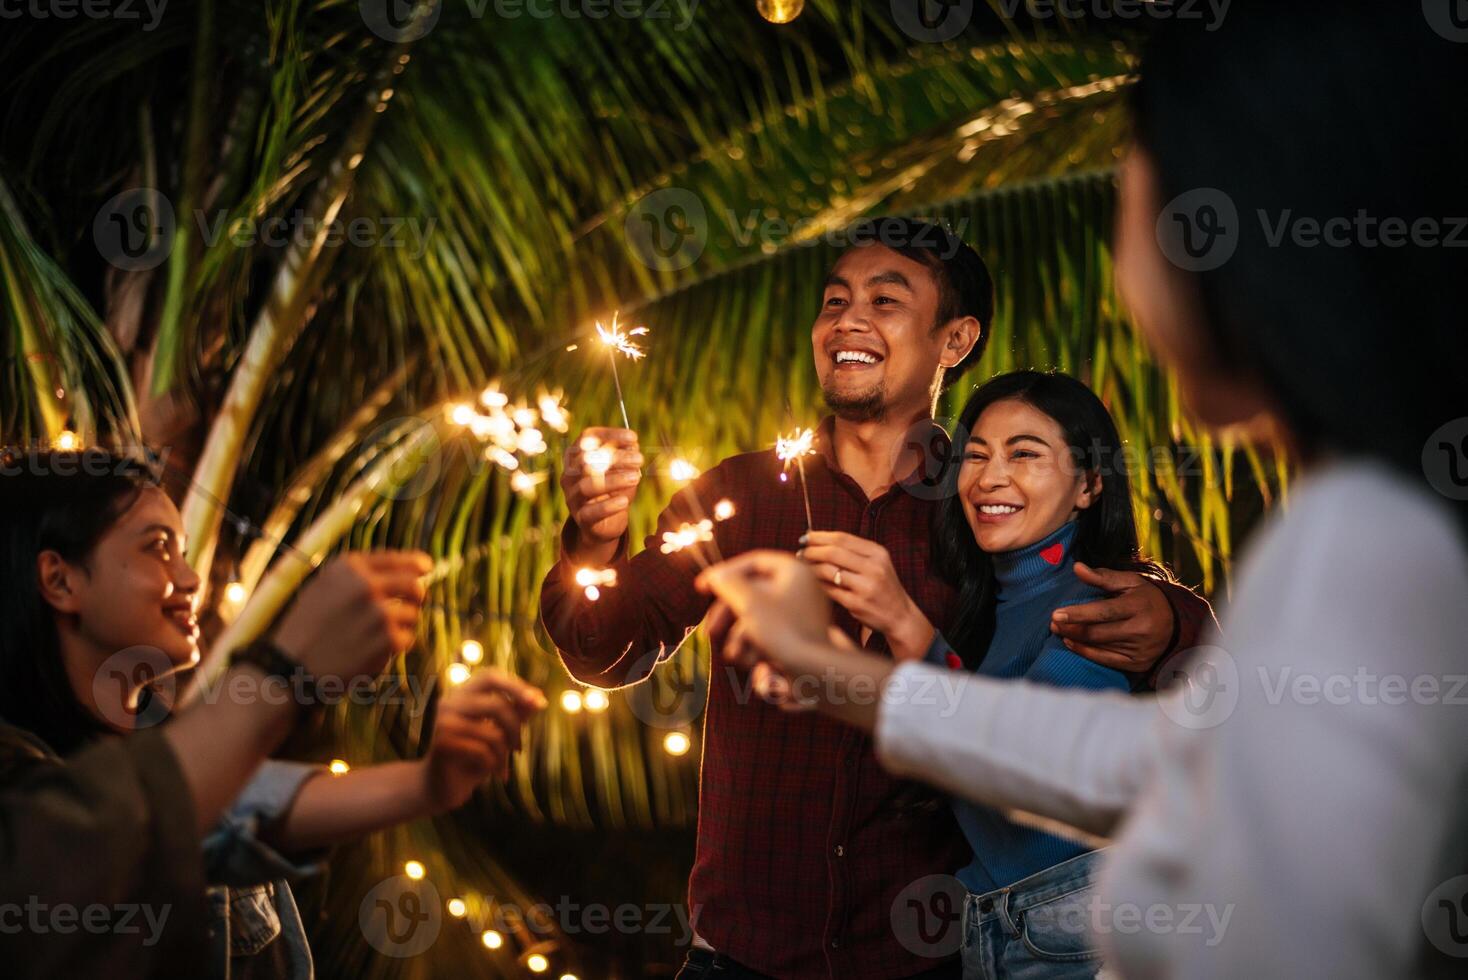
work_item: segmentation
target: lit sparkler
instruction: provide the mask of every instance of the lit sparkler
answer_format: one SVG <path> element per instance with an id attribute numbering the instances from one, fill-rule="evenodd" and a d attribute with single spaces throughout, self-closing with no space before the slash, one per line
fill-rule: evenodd
<path id="1" fill-rule="evenodd" d="M 588 567 L 584 567 L 577 570 L 575 580 L 578 586 L 582 587 L 588 600 L 595 601 L 600 598 L 600 587 L 614 587 L 617 583 L 617 573 L 615 569 L 596 569 Z"/>
<path id="2" fill-rule="evenodd" d="M 815 453 L 813 446 L 815 434 L 812 429 L 797 429 L 788 437 L 782 436 L 777 439 L 776 450 L 777 457 L 785 464 L 780 479 L 785 480 L 792 461 L 796 466 L 800 475 L 807 519 L 808 531 L 813 530 L 813 520 L 807 482 L 803 464 L 804 457 Z"/>
<path id="3" fill-rule="evenodd" d="M 727 498 L 721 500 L 716 503 L 713 512 L 714 520 L 720 522 L 727 520 L 735 516 L 736 508 L 733 502 Z"/>
<path id="4" fill-rule="evenodd" d="M 693 524 L 684 523 L 676 530 L 662 533 L 661 553 L 669 554 L 683 550 L 699 543 L 713 541 L 713 522 L 707 518 Z"/>
<path id="5" fill-rule="evenodd" d="M 614 313 L 610 329 L 604 328 L 598 320 L 595 325 L 596 332 L 603 345 L 607 348 L 625 428 L 631 428 L 626 411 L 624 398 L 617 370 L 616 355 L 620 353 L 635 361 L 645 356 L 645 351 L 630 339 L 650 332 L 646 326 L 638 326 L 624 332 L 620 327 L 618 321 L 619 313 Z"/>

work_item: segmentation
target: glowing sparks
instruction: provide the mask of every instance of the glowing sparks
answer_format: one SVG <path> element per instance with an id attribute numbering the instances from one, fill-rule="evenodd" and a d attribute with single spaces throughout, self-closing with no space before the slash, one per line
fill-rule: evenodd
<path id="1" fill-rule="evenodd" d="M 560 389 L 553 392 L 542 391 L 538 396 L 537 403 L 541 418 L 551 429 L 561 433 L 567 432 L 570 424 L 569 418 L 561 404 L 564 396 Z"/>
<path id="2" fill-rule="evenodd" d="M 714 520 L 720 522 L 725 521 L 736 515 L 736 508 L 733 502 L 726 498 L 716 502 L 713 513 Z"/>
<path id="3" fill-rule="evenodd" d="M 688 460 L 681 458 L 676 458 L 670 462 L 668 472 L 671 479 L 677 482 L 689 482 L 699 476 L 699 470 Z"/>
<path id="4" fill-rule="evenodd" d="M 492 383 L 481 392 L 480 401 L 485 407 L 490 409 L 503 408 L 509 404 L 509 396 L 501 391 L 497 381 Z"/>
<path id="5" fill-rule="evenodd" d="M 667 733 L 663 741 L 664 750 L 671 756 L 681 756 L 687 753 L 692 745 L 688 734 L 678 731 Z"/>
<path id="6" fill-rule="evenodd" d="M 576 690 L 565 690 L 560 697 L 560 704 L 563 710 L 570 714 L 575 714 L 581 712 L 583 705 L 583 698 L 581 693 Z"/>
<path id="7" fill-rule="evenodd" d="M 609 698 L 605 691 L 593 688 L 586 691 L 583 696 L 584 707 L 590 712 L 596 713 L 606 710 L 610 703 Z"/>
<path id="8" fill-rule="evenodd" d="M 675 531 L 664 532 L 662 536 L 663 542 L 660 549 L 662 553 L 669 554 L 683 550 L 696 544 L 713 540 L 713 521 L 705 519 L 694 524 L 684 523 Z"/>
<path id="9" fill-rule="evenodd" d="M 484 458 L 512 474 L 511 486 L 514 491 L 527 498 L 533 497 L 538 486 L 546 480 L 546 474 L 520 473 L 525 459 L 546 453 L 549 448 L 541 423 L 558 432 L 569 431 L 570 417 L 561 404 L 563 393 L 540 391 L 534 407 L 522 400 L 511 403 L 511 398 L 496 379 L 479 392 L 478 403 L 484 411 L 468 401 L 446 405 L 445 414 L 453 424 L 466 429 L 485 444 L 483 454 Z"/>
<path id="10" fill-rule="evenodd" d="M 404 872 L 411 880 L 419 880 L 423 879 L 426 873 L 426 869 L 421 862 L 414 860 L 410 860 L 404 864 Z"/>
<path id="11" fill-rule="evenodd" d="M 450 665 L 447 672 L 450 683 L 456 686 L 465 683 L 471 675 L 471 668 L 465 664 L 456 662 Z"/>
<path id="12" fill-rule="evenodd" d="M 467 906 L 464 900 L 460 898 L 451 898 L 446 905 L 450 915 L 456 918 L 463 918 L 467 913 Z"/>
<path id="13" fill-rule="evenodd" d="M 498 949 L 502 947 L 504 942 L 504 937 L 498 931 L 492 930 L 485 930 L 481 935 L 481 941 L 484 946 L 489 949 Z"/>
<path id="14" fill-rule="evenodd" d="M 595 476 L 604 476 L 611 466 L 615 459 L 615 453 L 613 447 L 604 445 L 595 436 L 584 436 L 580 443 L 580 447 L 583 452 L 583 462 L 587 471 Z"/>
<path id="15" fill-rule="evenodd" d="M 577 570 L 575 577 L 576 584 L 583 589 L 587 599 L 595 602 L 600 596 L 600 589 L 604 587 L 615 587 L 617 583 L 617 573 L 615 569 L 598 569 L 586 567 Z"/>
<path id="16" fill-rule="evenodd" d="M 812 429 L 796 429 L 791 435 L 777 438 L 776 449 L 777 457 L 785 463 L 785 468 L 787 472 L 792 462 L 798 462 L 802 457 L 816 453 L 813 447 L 815 433 Z"/>
<path id="17" fill-rule="evenodd" d="M 512 473 L 510 479 L 510 485 L 513 491 L 526 498 L 533 498 L 536 494 L 536 488 L 548 478 L 548 474 L 544 472 L 535 473 L 519 470 Z"/>
<path id="18" fill-rule="evenodd" d="M 783 482 L 787 480 L 788 472 L 792 462 L 796 465 L 800 476 L 807 519 L 807 531 L 813 530 L 812 511 L 803 462 L 804 458 L 815 453 L 813 446 L 815 435 L 814 431 L 808 428 L 797 428 L 791 435 L 778 437 L 776 445 L 776 455 L 785 464 L 780 477 Z"/>
<path id="19" fill-rule="evenodd" d="M 482 662 L 485 652 L 483 645 L 477 640 L 470 639 L 464 641 L 461 646 L 460 657 L 466 664 L 478 664 Z"/>
<path id="20" fill-rule="evenodd" d="M 329 765 L 329 771 L 334 775 L 343 775 L 350 771 L 350 766 L 345 760 L 339 759 L 333 759 Z"/>
<path id="21" fill-rule="evenodd" d="M 610 329 L 604 328 L 598 320 L 595 325 L 596 332 L 603 345 L 615 352 L 619 352 L 633 360 L 637 360 L 645 357 L 645 351 L 630 340 L 633 337 L 645 335 L 650 331 L 643 325 L 624 332 L 619 325 L 619 313 L 614 313 Z"/>
<path id="22" fill-rule="evenodd" d="M 625 428 L 631 429 L 626 410 L 625 401 L 617 369 L 616 355 L 620 353 L 635 361 L 645 356 L 645 351 L 632 341 L 633 337 L 645 335 L 650 331 L 643 325 L 624 332 L 620 327 L 618 321 L 619 313 L 614 313 L 610 330 L 604 328 L 598 320 L 594 326 L 601 342 L 608 351 L 619 404 Z"/>
<path id="23" fill-rule="evenodd" d="M 73 451 L 79 448 L 81 444 L 81 440 L 77 433 L 68 429 L 60 432 L 56 438 L 55 445 L 58 450 L 65 452 Z"/>

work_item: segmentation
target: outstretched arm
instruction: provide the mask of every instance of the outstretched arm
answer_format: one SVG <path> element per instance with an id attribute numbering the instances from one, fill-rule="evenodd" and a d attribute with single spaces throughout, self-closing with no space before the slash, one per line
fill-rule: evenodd
<path id="1" fill-rule="evenodd" d="M 625 505 L 611 502 L 635 492 L 635 483 L 596 497 L 596 488 L 610 485 L 584 469 L 585 450 L 573 449 L 568 455 L 564 488 L 572 515 L 563 532 L 561 558 L 546 576 L 541 593 L 541 618 L 570 674 L 585 683 L 608 688 L 634 683 L 647 677 L 659 662 L 672 654 L 702 619 L 711 601 L 693 587 L 702 563 L 715 559 L 728 544 L 722 524 L 712 526 L 714 541 L 665 555 L 660 549 L 662 533 L 712 517 L 713 506 L 724 496 L 724 464 L 711 470 L 673 497 L 641 552 L 628 559 Z M 582 568 L 608 569 L 616 574 L 615 584 L 599 587 L 595 601 L 575 579 Z M 594 430 L 616 440 L 617 453 L 635 453 L 635 435 L 621 430 Z M 610 553 L 603 534 L 617 532 Z M 615 466 L 604 475 L 608 482 L 620 467 Z"/>
<path id="2" fill-rule="evenodd" d="M 284 851 L 302 851 L 333 844 L 420 817 L 436 815 L 460 807 L 480 784 L 491 777 L 508 778 L 511 755 L 520 748 L 522 726 L 547 704 L 540 690 L 494 668 L 479 671 L 440 700 L 427 755 L 421 759 L 377 765 L 335 776 L 322 774 L 306 780 L 277 826 L 268 836 L 270 844 Z"/>

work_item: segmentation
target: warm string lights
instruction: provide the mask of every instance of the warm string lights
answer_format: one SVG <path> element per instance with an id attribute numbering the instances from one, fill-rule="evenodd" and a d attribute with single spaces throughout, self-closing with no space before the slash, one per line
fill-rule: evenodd
<path id="1" fill-rule="evenodd" d="M 803 461 L 805 457 L 816 453 L 813 447 L 815 435 L 814 430 L 807 428 L 798 428 L 788 436 L 777 437 L 776 455 L 784 464 L 780 479 L 785 482 L 792 462 L 796 465 L 800 476 L 807 520 L 807 532 L 813 530 L 812 512 Z"/>
<path id="2" fill-rule="evenodd" d="M 617 368 L 617 354 L 619 353 L 634 361 L 645 357 L 645 350 L 632 341 L 633 337 L 643 336 L 649 333 L 647 326 L 639 326 L 623 331 L 619 325 L 619 313 L 614 312 L 610 328 L 604 328 L 599 320 L 594 324 L 598 338 L 608 353 L 620 408 L 625 428 L 631 428 L 626 409 L 625 402 Z"/>

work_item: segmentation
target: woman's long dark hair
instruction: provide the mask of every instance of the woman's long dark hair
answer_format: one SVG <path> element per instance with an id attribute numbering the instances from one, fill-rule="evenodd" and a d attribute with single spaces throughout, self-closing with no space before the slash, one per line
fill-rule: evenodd
<path id="1" fill-rule="evenodd" d="M 966 440 L 986 408 L 1008 398 L 1022 401 L 1054 420 L 1061 429 L 1079 470 L 1102 476 L 1101 492 L 1091 506 L 1079 512 L 1073 553 L 1077 560 L 1096 567 L 1134 571 L 1169 578 L 1165 567 L 1142 557 L 1131 499 L 1128 467 L 1114 420 L 1102 402 L 1085 384 L 1067 374 L 1017 371 L 994 377 L 976 390 L 963 408 L 954 433 L 952 462 L 945 475 L 945 494 L 935 520 L 932 548 L 938 573 L 957 589 L 956 617 L 946 636 L 969 668 L 976 667 L 986 652 L 993 634 L 996 603 L 992 558 L 980 548 L 966 516 L 957 488 Z"/>
<path id="2" fill-rule="evenodd" d="M 139 461 L 98 450 L 75 452 L 19 450 L 0 455 L 0 720 L 31 732 L 64 756 L 108 729 L 77 700 L 62 661 L 55 610 L 42 598 L 36 558 L 44 551 L 53 550 L 68 562 L 86 566 L 99 539 L 132 505 L 145 487 L 157 485 L 152 471 Z"/>
<path id="3" fill-rule="evenodd" d="M 1468 92 L 1468 50 L 1441 3 L 1437 10 L 1370 0 L 1343 0 L 1330 4 L 1234 4 L 1216 30 L 1177 17 L 1162 25 L 1144 55 L 1132 99 L 1136 140 L 1155 162 L 1162 203 L 1194 191 L 1213 209 L 1211 226 L 1229 235 L 1227 260 L 1193 274 L 1202 301 L 1204 330 L 1218 362 L 1262 384 L 1306 456 L 1351 456 L 1378 460 L 1455 508 L 1461 527 L 1468 528 L 1460 466 L 1468 460 L 1468 324 L 1463 296 L 1468 267 L 1468 126 L 1463 123 L 1462 93 Z M 1187 222 L 1187 206 L 1161 216 Z M 1433 435 L 1458 419 L 1457 433 Z"/>

